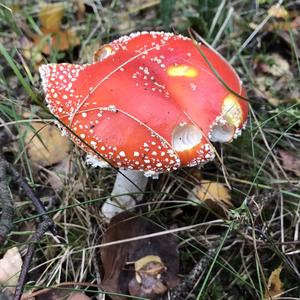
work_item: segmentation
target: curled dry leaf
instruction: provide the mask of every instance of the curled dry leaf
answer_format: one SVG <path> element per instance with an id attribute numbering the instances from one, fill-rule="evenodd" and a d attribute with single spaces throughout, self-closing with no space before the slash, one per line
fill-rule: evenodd
<path id="1" fill-rule="evenodd" d="M 104 270 L 104 278 L 102 284 L 103 289 L 107 292 L 111 292 L 153 299 L 164 293 L 169 289 L 177 285 L 179 281 L 177 275 L 179 268 L 179 259 L 177 249 L 177 242 L 174 236 L 170 234 L 162 236 L 143 239 L 138 239 L 128 242 L 103 247 L 101 253 L 101 258 Z M 115 241 L 141 236 L 161 231 L 160 227 L 142 217 L 137 217 L 125 211 L 113 218 L 103 238 L 102 245 Z M 125 300 L 124 296 L 110 295 L 113 300 Z"/>
<path id="2" fill-rule="evenodd" d="M 233 205 L 231 201 L 231 197 L 229 191 L 224 184 L 216 182 L 214 182 L 206 180 L 204 180 L 200 181 L 200 185 L 193 189 L 193 193 L 197 196 L 198 201 L 205 201 L 210 200 L 223 203 L 228 207 L 233 207 Z"/>
<path id="3" fill-rule="evenodd" d="M 290 77 L 292 76 L 289 63 L 287 60 L 277 53 L 274 53 L 269 55 L 265 55 L 264 60 L 264 62 L 259 62 L 259 67 L 263 72 L 274 76 L 275 77 L 287 76 Z"/>
<path id="4" fill-rule="evenodd" d="M 268 280 L 267 289 L 265 292 L 265 299 L 267 300 L 276 299 L 284 292 L 282 280 L 281 282 L 280 278 L 280 274 L 282 270 L 282 266 L 280 266 L 274 270 L 270 275 L 270 276 Z"/>
<path id="5" fill-rule="evenodd" d="M 76 175 L 77 170 L 75 162 L 72 160 L 72 156 L 73 155 L 69 154 L 62 160 L 50 168 L 48 168 L 46 176 L 46 185 L 50 185 L 53 189 L 54 190 L 58 192 L 64 189 L 65 187 L 65 183 L 68 181 L 70 184 L 72 177 Z M 73 187 L 73 191 L 76 192 L 83 189 L 83 185 L 82 183 L 78 183 Z"/>
<path id="6" fill-rule="evenodd" d="M 71 149 L 71 144 L 69 140 L 65 137 L 61 135 L 61 132 L 56 126 L 47 124 L 42 122 L 32 122 L 31 127 L 22 127 L 21 132 L 25 134 L 25 142 L 30 160 L 42 166 L 49 166 L 57 163 L 61 161 L 66 158 Z"/>
<path id="7" fill-rule="evenodd" d="M 231 196 L 229 191 L 224 184 L 216 182 L 205 180 L 201 180 L 199 185 L 194 188 L 189 198 L 196 202 L 204 202 L 206 206 L 219 215 L 225 218 L 229 217 L 228 216 L 228 209 L 234 208 L 231 200 Z"/>
<path id="8" fill-rule="evenodd" d="M 295 101 L 299 101 L 299 93 L 298 89 L 290 89 L 290 83 L 293 76 L 291 71 L 289 62 L 287 60 L 277 53 L 272 53 L 274 54 L 266 55 L 262 58 L 264 59 L 258 58 L 255 63 L 256 65 L 256 81 L 257 87 L 253 88 L 258 97 L 261 97 L 267 100 L 271 105 L 276 106 L 286 103 Z"/>
<path id="9" fill-rule="evenodd" d="M 298 156 L 294 153 L 289 152 L 284 150 L 278 150 L 279 155 L 281 158 L 282 162 L 282 166 L 286 171 L 290 171 L 294 173 L 296 176 L 300 177 L 300 158 L 299 154 Z"/>
<path id="10" fill-rule="evenodd" d="M 288 12 L 283 6 L 277 4 L 272 6 L 268 9 L 268 15 L 272 17 L 286 19 L 289 17 L 289 13 Z"/>
<path id="11" fill-rule="evenodd" d="M 10 286 L 9 289 L 14 290 L 16 285 L 18 281 L 19 272 L 21 271 L 22 263 L 22 259 L 17 247 L 13 247 L 13 248 L 7 250 L 3 257 L 0 261 L 0 285 L 9 286 Z"/>
<path id="12" fill-rule="evenodd" d="M 54 289 L 56 288 L 51 289 L 47 289 L 39 291 L 37 292 L 41 292 L 37 295 L 33 296 L 31 296 L 30 292 L 26 294 L 27 293 L 23 294 L 23 295 L 25 299 L 44 300 L 63 300 L 61 299 L 70 300 L 88 300 L 90 299 L 85 293 L 81 292 L 76 292 L 70 293 L 70 291 L 73 287 L 72 285 L 70 286 L 65 286 L 64 285 L 65 289 Z"/>
<path id="13" fill-rule="evenodd" d="M 89 300 L 90 298 L 88 296 L 81 292 L 74 292 L 76 293 L 72 293 L 67 299 L 68 300 Z"/>
<path id="14" fill-rule="evenodd" d="M 34 39 L 34 44 L 42 47 L 42 52 L 47 55 L 48 55 L 53 51 L 65 51 L 72 47 L 76 46 L 80 43 L 78 38 L 72 30 L 53 32 L 42 28 L 43 36 L 36 36 Z M 49 37 L 48 39 L 46 38 Z"/>
<path id="15" fill-rule="evenodd" d="M 64 5 L 61 1 L 60 3 L 45 4 L 42 6 L 39 12 L 39 20 L 42 27 L 42 28 L 53 32 L 61 30 L 60 29 L 61 21 L 64 15 Z"/>
<path id="16" fill-rule="evenodd" d="M 78 20 L 83 20 L 85 16 L 86 10 L 85 4 L 83 0 L 72 0 L 74 1 L 74 5 L 76 10 L 76 16 Z"/>
<path id="17" fill-rule="evenodd" d="M 53 50 L 60 51 L 65 51 L 72 47 L 76 46 L 80 44 L 80 40 L 72 29 L 62 30 L 61 28 L 61 24 L 65 11 L 64 3 L 61 2 L 59 3 L 44 4 L 41 9 L 39 13 L 39 19 L 41 26 L 40 30 L 42 34 L 40 35 L 36 35 L 33 37 L 34 43 L 37 47 L 40 47 L 42 52 L 48 56 Z"/>

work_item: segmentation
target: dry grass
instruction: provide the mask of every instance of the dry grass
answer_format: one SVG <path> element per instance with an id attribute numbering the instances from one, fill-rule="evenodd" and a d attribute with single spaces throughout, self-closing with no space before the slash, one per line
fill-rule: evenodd
<path id="1" fill-rule="evenodd" d="M 115 171 L 111 169 L 93 169 L 85 165 L 82 152 L 75 147 L 70 153 L 68 166 L 64 168 L 59 180 L 63 187 L 56 190 L 48 179 L 57 176 L 58 170 L 53 166 L 43 167 L 32 162 L 27 153 L 21 126 L 28 126 L 28 119 L 45 119 L 50 122 L 51 117 L 39 104 L 42 98 L 39 77 L 36 66 L 39 57 L 43 62 L 68 61 L 83 63 L 90 62 L 94 49 L 118 36 L 139 30 L 172 30 L 186 34 L 188 26 L 192 26 L 230 61 L 237 70 L 245 83 L 251 106 L 248 126 L 242 137 L 233 143 L 218 149 L 224 162 L 223 166 L 217 161 L 204 166 L 200 171 L 195 168 L 160 176 L 159 180 L 152 180 L 139 211 L 161 226 L 163 230 L 173 231 L 178 237 L 181 263 L 181 277 L 188 273 L 210 248 L 222 245 L 207 271 L 203 273 L 193 291 L 193 299 L 264 299 L 269 274 L 281 264 L 284 293 L 276 299 L 300 299 L 300 263 L 300 208 L 299 175 L 285 166 L 278 151 L 283 150 L 299 156 L 300 137 L 299 86 L 300 69 L 299 27 L 284 29 L 285 21 L 291 24 L 295 18 L 299 18 L 299 3 L 288 1 L 282 6 L 291 13 L 287 20 L 272 18 L 267 10 L 277 1 L 194 1 L 190 0 L 174 1 L 133 0 L 129 1 L 109 1 L 86 1 L 86 10 L 82 19 L 77 16 L 75 2 L 65 2 L 66 10 L 65 19 L 66 25 L 74 29 L 81 41 L 79 46 L 64 52 L 54 51 L 48 56 L 26 49 L 25 37 L 27 28 L 36 34 L 39 30 L 38 15 L 41 5 L 33 1 L 20 1 L 16 5 L 9 1 L 0 7 L 0 41 L 1 45 L 0 68 L 0 133 L 6 132 L 9 142 L 3 147 L 6 158 L 13 162 L 44 202 L 60 231 L 57 239 L 48 234 L 39 245 L 29 275 L 26 291 L 69 282 L 83 283 L 73 287 L 87 292 L 90 297 L 102 299 L 94 286 L 87 287 L 84 283 L 95 285 L 101 282 L 100 242 L 106 226 L 98 211 L 111 190 Z M 34 229 L 37 217 L 28 200 L 12 187 L 16 210 L 13 231 L 5 244 L 0 246 L 0 254 L 4 254 L 9 247 L 17 246 L 23 255 Z M 212 211 L 200 203 L 195 205 L 188 194 L 201 178 L 224 183 L 230 183 L 234 209 L 223 211 Z M 289 69 L 279 76 L 261 70 L 271 61 L 273 53 L 278 53 L 288 63 Z"/>

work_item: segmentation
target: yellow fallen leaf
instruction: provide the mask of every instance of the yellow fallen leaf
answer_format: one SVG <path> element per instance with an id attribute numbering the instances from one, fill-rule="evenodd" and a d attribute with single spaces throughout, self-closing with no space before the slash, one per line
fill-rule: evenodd
<path id="1" fill-rule="evenodd" d="M 270 275 L 269 279 L 268 280 L 267 289 L 265 292 L 265 299 L 268 300 L 272 300 L 277 298 L 284 292 L 282 280 L 281 282 L 280 278 L 280 274 L 282 270 L 282 266 L 280 266 L 274 270 Z"/>
<path id="2" fill-rule="evenodd" d="M 200 201 L 204 201 L 211 200 L 215 202 L 222 202 L 228 206 L 229 207 L 233 207 L 231 200 L 231 197 L 229 191 L 224 184 L 205 180 L 201 180 L 203 181 L 200 181 L 200 185 L 194 188 L 193 192 L 197 197 Z"/>
<path id="3" fill-rule="evenodd" d="M 56 126 L 47 124 L 42 122 L 32 122 L 31 127 L 22 127 L 21 131 L 25 136 L 25 142 L 27 149 L 28 154 L 31 160 L 32 161 L 42 166 L 47 166 L 55 164 L 63 160 L 67 156 L 71 149 L 71 142 L 64 136 L 62 136 L 61 132 Z"/>
<path id="4" fill-rule="evenodd" d="M 61 22 L 62 19 L 64 14 L 64 4 L 61 2 L 57 3 L 54 3 L 44 4 L 39 12 L 39 19 L 41 26 L 45 29 L 53 32 L 58 31 L 60 30 Z"/>
<path id="5" fill-rule="evenodd" d="M 285 19 L 289 17 L 289 13 L 288 12 L 283 6 L 279 5 L 276 4 L 276 5 L 271 6 L 268 11 L 268 15 L 272 17 Z"/>
<path id="6" fill-rule="evenodd" d="M 13 248 L 7 250 L 2 259 L 0 259 L 0 285 L 8 286 L 12 286 L 8 289 L 14 290 L 16 285 L 18 281 L 19 273 L 21 271 L 22 263 L 22 259 L 17 247 L 13 247 Z"/>
<path id="7" fill-rule="evenodd" d="M 65 7 L 63 1 L 58 3 L 46 4 L 42 6 L 39 15 L 39 19 L 41 26 L 40 30 L 41 34 L 33 36 L 34 46 L 43 53 L 47 55 L 54 51 L 65 51 L 72 47 L 76 46 L 80 44 L 80 39 L 76 36 L 75 32 L 71 29 L 61 30 L 61 24 L 65 11 Z"/>
<path id="8" fill-rule="evenodd" d="M 152 255 L 149 255 L 145 256 L 136 261 L 135 262 L 135 271 L 139 271 L 140 270 L 146 265 L 149 263 L 153 262 L 158 263 L 163 265 L 163 264 L 160 257 L 158 256 Z"/>

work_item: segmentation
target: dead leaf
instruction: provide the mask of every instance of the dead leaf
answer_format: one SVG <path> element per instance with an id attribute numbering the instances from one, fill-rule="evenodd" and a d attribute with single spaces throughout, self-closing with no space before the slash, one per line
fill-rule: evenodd
<path id="1" fill-rule="evenodd" d="M 196 195 L 198 200 L 203 201 L 211 200 L 217 202 L 221 202 L 225 204 L 227 206 L 231 208 L 233 205 L 231 201 L 231 196 L 229 192 L 229 191 L 224 184 L 216 182 L 214 182 L 206 180 L 204 180 L 200 181 L 200 185 L 193 189 L 193 193 Z"/>
<path id="2" fill-rule="evenodd" d="M 22 259 L 17 247 L 13 247 L 13 248 L 7 250 L 3 257 L 0 261 L 0 284 L 4 285 L 5 286 L 10 286 L 12 287 L 7 287 L 11 290 L 15 290 L 15 287 L 18 281 L 19 273 L 21 271 L 22 263 Z"/>
<path id="3" fill-rule="evenodd" d="M 286 171 L 290 171 L 294 173 L 296 176 L 300 177 L 300 157 L 293 153 L 283 150 L 278 150 L 278 152 L 281 158 L 283 170 L 284 168 Z"/>
<path id="4" fill-rule="evenodd" d="M 280 274 L 282 270 L 282 266 L 280 266 L 274 270 L 270 275 L 269 279 L 268 280 L 267 289 L 265 292 L 265 299 L 272 300 L 278 298 L 283 292 L 283 284 L 281 280 L 280 279 Z"/>
<path id="5" fill-rule="evenodd" d="M 61 27 L 61 22 L 65 12 L 65 5 L 61 2 L 59 3 L 55 3 L 47 4 L 43 5 L 39 13 L 39 19 L 41 26 L 40 30 L 42 34 L 40 35 L 35 35 L 33 38 L 35 47 L 36 47 L 42 52 L 47 55 L 54 51 L 65 51 L 71 48 L 80 44 L 80 40 L 72 29 L 62 30 Z"/>
<path id="6" fill-rule="evenodd" d="M 83 293 L 79 292 L 74 292 L 76 293 L 72 293 L 67 299 L 68 300 L 89 300 L 90 298 L 88 296 Z"/>
<path id="7" fill-rule="evenodd" d="M 60 3 L 54 3 L 46 4 L 42 5 L 41 9 L 40 9 L 38 17 L 42 27 L 46 30 L 53 32 L 56 32 L 60 30 L 61 22 L 62 19 L 64 15 L 64 12 L 65 8 L 63 2 L 58 2 Z"/>
<path id="8" fill-rule="evenodd" d="M 129 294 L 139 297 L 143 297 L 151 299 L 157 299 L 157 296 L 165 292 L 178 284 L 179 260 L 177 249 L 177 242 L 174 236 L 170 234 L 158 237 L 139 239 L 124 243 L 103 247 L 101 251 L 101 258 L 104 270 L 104 277 L 102 283 L 103 289 L 107 292 L 121 293 L 125 295 Z M 128 212 L 124 212 L 114 217 L 103 237 L 102 245 L 114 241 L 136 237 L 161 231 L 160 227 L 142 217 L 138 217 Z M 116 295 L 109 295 L 114 300 L 123 300 L 126 298 Z"/>
<path id="9" fill-rule="evenodd" d="M 193 189 L 188 198 L 192 200 L 196 203 L 203 202 L 204 206 L 219 216 L 227 220 L 229 216 L 228 211 L 230 209 L 234 207 L 231 201 L 231 196 L 229 191 L 224 184 L 216 182 L 205 180 L 201 180 L 199 184 L 195 187 Z"/>
<path id="10" fill-rule="evenodd" d="M 293 76 L 291 71 L 289 62 L 287 60 L 277 53 L 272 53 L 272 54 L 259 57 L 255 60 L 255 66 L 256 74 L 255 78 L 256 82 L 256 87 L 253 88 L 257 96 L 263 98 L 271 104 L 271 105 L 276 106 L 283 104 L 293 102 L 299 102 L 299 89 L 295 88 L 291 88 L 291 83 Z"/>
<path id="11" fill-rule="evenodd" d="M 42 166 L 49 166 L 57 163 L 63 160 L 67 156 L 71 149 L 71 143 L 67 137 L 62 136 L 61 132 L 55 125 L 51 125 L 41 122 L 31 122 L 32 131 L 29 127 L 21 127 L 21 133 L 25 134 L 25 142 L 27 149 L 28 154 L 31 160 L 32 161 Z"/>
<path id="12" fill-rule="evenodd" d="M 272 6 L 268 9 L 268 15 L 272 17 L 286 19 L 289 17 L 289 13 L 288 12 L 283 6 L 277 4 Z"/>
<path id="13" fill-rule="evenodd" d="M 37 295 L 33 298 L 30 292 L 23 294 L 23 297 L 26 299 L 45 300 L 59 300 L 63 299 L 70 300 L 87 300 L 91 299 L 85 293 L 81 292 L 74 292 L 70 294 L 70 290 L 72 287 L 71 285 L 69 286 L 63 286 L 67 289 L 51 289 Z"/>
<path id="14" fill-rule="evenodd" d="M 38 35 L 34 37 L 34 42 L 35 46 L 39 48 L 44 54 L 49 55 L 51 52 L 56 51 L 65 51 L 71 48 L 80 44 L 80 40 L 79 39 L 74 32 L 70 29 L 65 31 L 61 31 L 53 32 L 46 29 L 41 29 L 43 36 Z"/>
<path id="15" fill-rule="evenodd" d="M 74 0 L 74 3 L 76 11 L 76 16 L 78 20 L 83 20 L 85 15 L 86 9 L 84 1 L 80 0 Z"/>
<path id="16" fill-rule="evenodd" d="M 276 77 L 286 76 L 289 75 L 291 76 L 290 66 L 287 60 L 277 53 L 272 53 L 274 54 L 266 55 L 264 57 L 264 61 L 259 64 L 260 69 L 265 73 L 266 73 L 270 74 Z"/>
<path id="17" fill-rule="evenodd" d="M 69 154 L 62 160 L 49 169 L 45 179 L 46 181 L 46 185 L 51 185 L 52 189 L 58 192 L 62 190 L 65 186 L 65 184 L 68 180 L 70 183 L 70 177 L 74 176 L 74 174 L 76 171 L 76 166 L 73 160 L 72 161 L 72 156 L 73 155 Z M 74 192 L 79 190 L 83 188 L 82 184 L 80 183 L 76 184 Z"/>

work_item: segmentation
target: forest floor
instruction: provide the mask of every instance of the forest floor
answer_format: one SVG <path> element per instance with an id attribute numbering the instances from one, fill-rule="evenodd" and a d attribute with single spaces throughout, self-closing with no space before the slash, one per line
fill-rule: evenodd
<path id="1" fill-rule="evenodd" d="M 58 235 L 46 234 L 38 244 L 28 273 L 23 299 L 105 299 L 101 287 L 104 270 L 117 274 L 124 271 L 124 265 L 114 264 L 113 251 L 104 255 L 103 236 L 108 226 L 100 212 L 102 204 L 109 196 L 117 171 L 111 168 L 93 168 L 85 163 L 85 153 L 60 134 L 54 123 L 54 118 L 43 106 L 43 94 L 38 68 L 42 63 L 67 62 L 79 64 L 92 63 L 94 53 L 103 45 L 123 35 L 138 31 L 169 31 L 189 36 L 188 29 L 192 28 L 229 61 L 240 76 L 245 86 L 250 107 L 247 126 L 239 138 L 228 144 L 215 145 L 220 158 L 201 167 L 185 168 L 150 180 L 142 204 L 135 212 L 137 223 L 121 227 L 116 235 L 127 237 L 128 232 L 149 221 L 162 230 L 155 229 L 157 247 L 164 247 L 162 261 L 179 265 L 178 274 L 171 274 L 181 281 L 190 277 L 189 299 L 300 299 L 300 87 L 300 2 L 295 0 L 283 1 L 171 0 L 74 0 L 47 4 L 42 1 L 6 1 L 0 4 L 0 151 L 32 188 L 44 205 L 57 227 Z M 14 205 L 13 228 L 0 247 L 0 299 L 12 299 L 22 262 L 40 219 L 30 200 L 12 180 L 9 186 Z M 122 243 L 117 248 L 130 252 L 128 244 Z M 120 292 L 122 283 L 117 281 L 114 292 Z M 50 42 L 49 36 L 55 36 L 56 40 Z M 136 299 L 148 299 L 144 297 L 130 297 Z M 198 266 L 199 273 L 192 274 Z M 0 181 L 7 180 L 0 175 Z"/>

